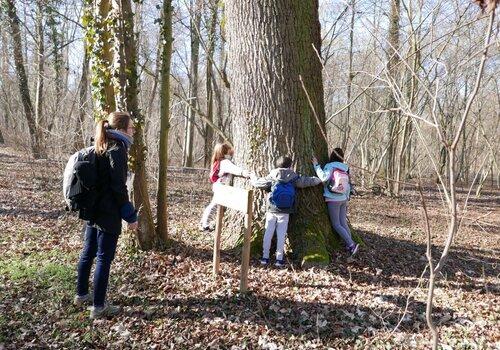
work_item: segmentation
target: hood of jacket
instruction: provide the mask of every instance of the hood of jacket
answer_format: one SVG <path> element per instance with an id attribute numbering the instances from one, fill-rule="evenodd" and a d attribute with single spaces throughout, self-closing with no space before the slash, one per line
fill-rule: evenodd
<path id="1" fill-rule="evenodd" d="M 288 168 L 276 168 L 278 169 L 274 169 L 270 172 L 270 176 L 274 181 L 287 183 L 291 181 L 295 180 L 299 177 L 292 169 Z"/>
<path id="2" fill-rule="evenodd" d="M 339 169 L 346 172 L 350 169 L 349 168 L 347 164 L 340 162 L 333 162 L 329 163 L 324 167 L 328 166 L 330 168 L 334 168 Z"/>

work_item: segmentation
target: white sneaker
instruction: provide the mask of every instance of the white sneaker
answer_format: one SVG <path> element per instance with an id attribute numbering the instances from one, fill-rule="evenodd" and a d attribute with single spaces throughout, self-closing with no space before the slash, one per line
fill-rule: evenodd
<path id="1" fill-rule="evenodd" d="M 358 252 L 359 248 L 359 244 L 355 244 L 350 250 L 350 255 L 353 256 Z"/>

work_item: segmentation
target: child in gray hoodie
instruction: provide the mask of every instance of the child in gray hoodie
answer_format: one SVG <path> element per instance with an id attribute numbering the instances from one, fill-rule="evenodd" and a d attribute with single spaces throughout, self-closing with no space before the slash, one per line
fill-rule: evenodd
<path id="1" fill-rule="evenodd" d="M 316 177 L 310 177 L 298 175 L 291 169 L 292 163 L 292 159 L 288 157 L 280 157 L 275 164 L 277 168 L 272 170 L 268 176 L 262 178 L 258 178 L 253 175 L 251 177 L 251 183 L 253 187 L 269 190 L 268 206 L 266 214 L 265 231 L 263 242 L 263 255 L 260 261 L 262 265 L 269 265 L 269 260 L 271 242 L 275 230 L 277 234 L 276 261 L 275 266 L 280 267 L 285 267 L 284 256 L 284 246 L 286 237 L 289 218 L 290 214 L 295 212 L 296 207 L 295 192 L 295 188 L 303 188 L 321 184 L 321 180 Z"/>

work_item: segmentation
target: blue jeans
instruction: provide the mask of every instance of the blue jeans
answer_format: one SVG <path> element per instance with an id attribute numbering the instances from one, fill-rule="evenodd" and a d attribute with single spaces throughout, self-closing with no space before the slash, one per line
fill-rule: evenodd
<path id="1" fill-rule="evenodd" d="M 89 278 L 94 258 L 96 258 L 96 266 L 94 274 L 94 288 L 93 305 L 97 307 L 104 306 L 110 271 L 110 267 L 115 255 L 119 234 L 113 234 L 102 231 L 87 225 L 85 232 L 85 241 L 78 265 L 77 295 L 83 296 L 89 293 Z"/>
<path id="2" fill-rule="evenodd" d="M 348 248 L 350 248 L 355 244 L 352 239 L 349 227 L 347 223 L 347 201 L 329 201 L 327 203 L 330 220 L 333 228 L 340 236 L 345 242 Z"/>

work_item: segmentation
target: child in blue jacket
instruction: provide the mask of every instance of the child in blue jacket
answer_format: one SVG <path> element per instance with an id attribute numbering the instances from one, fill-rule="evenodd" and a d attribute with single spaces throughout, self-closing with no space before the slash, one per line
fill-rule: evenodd
<path id="1" fill-rule="evenodd" d="M 320 184 L 321 180 L 316 177 L 310 177 L 298 175 L 291 169 L 292 163 L 292 159 L 288 157 L 280 157 L 276 163 L 276 168 L 272 170 L 268 176 L 261 178 L 257 178 L 252 173 L 251 178 L 251 183 L 253 187 L 265 189 L 269 191 L 268 206 L 266 214 L 265 231 L 263 242 L 263 255 L 260 261 L 262 265 L 269 265 L 269 260 L 271 242 L 275 230 L 277 235 L 276 259 L 275 266 L 280 267 L 285 267 L 284 254 L 284 246 L 286 237 L 289 218 L 290 214 L 295 212 L 296 207 L 295 192 L 295 188 L 303 188 Z"/>

